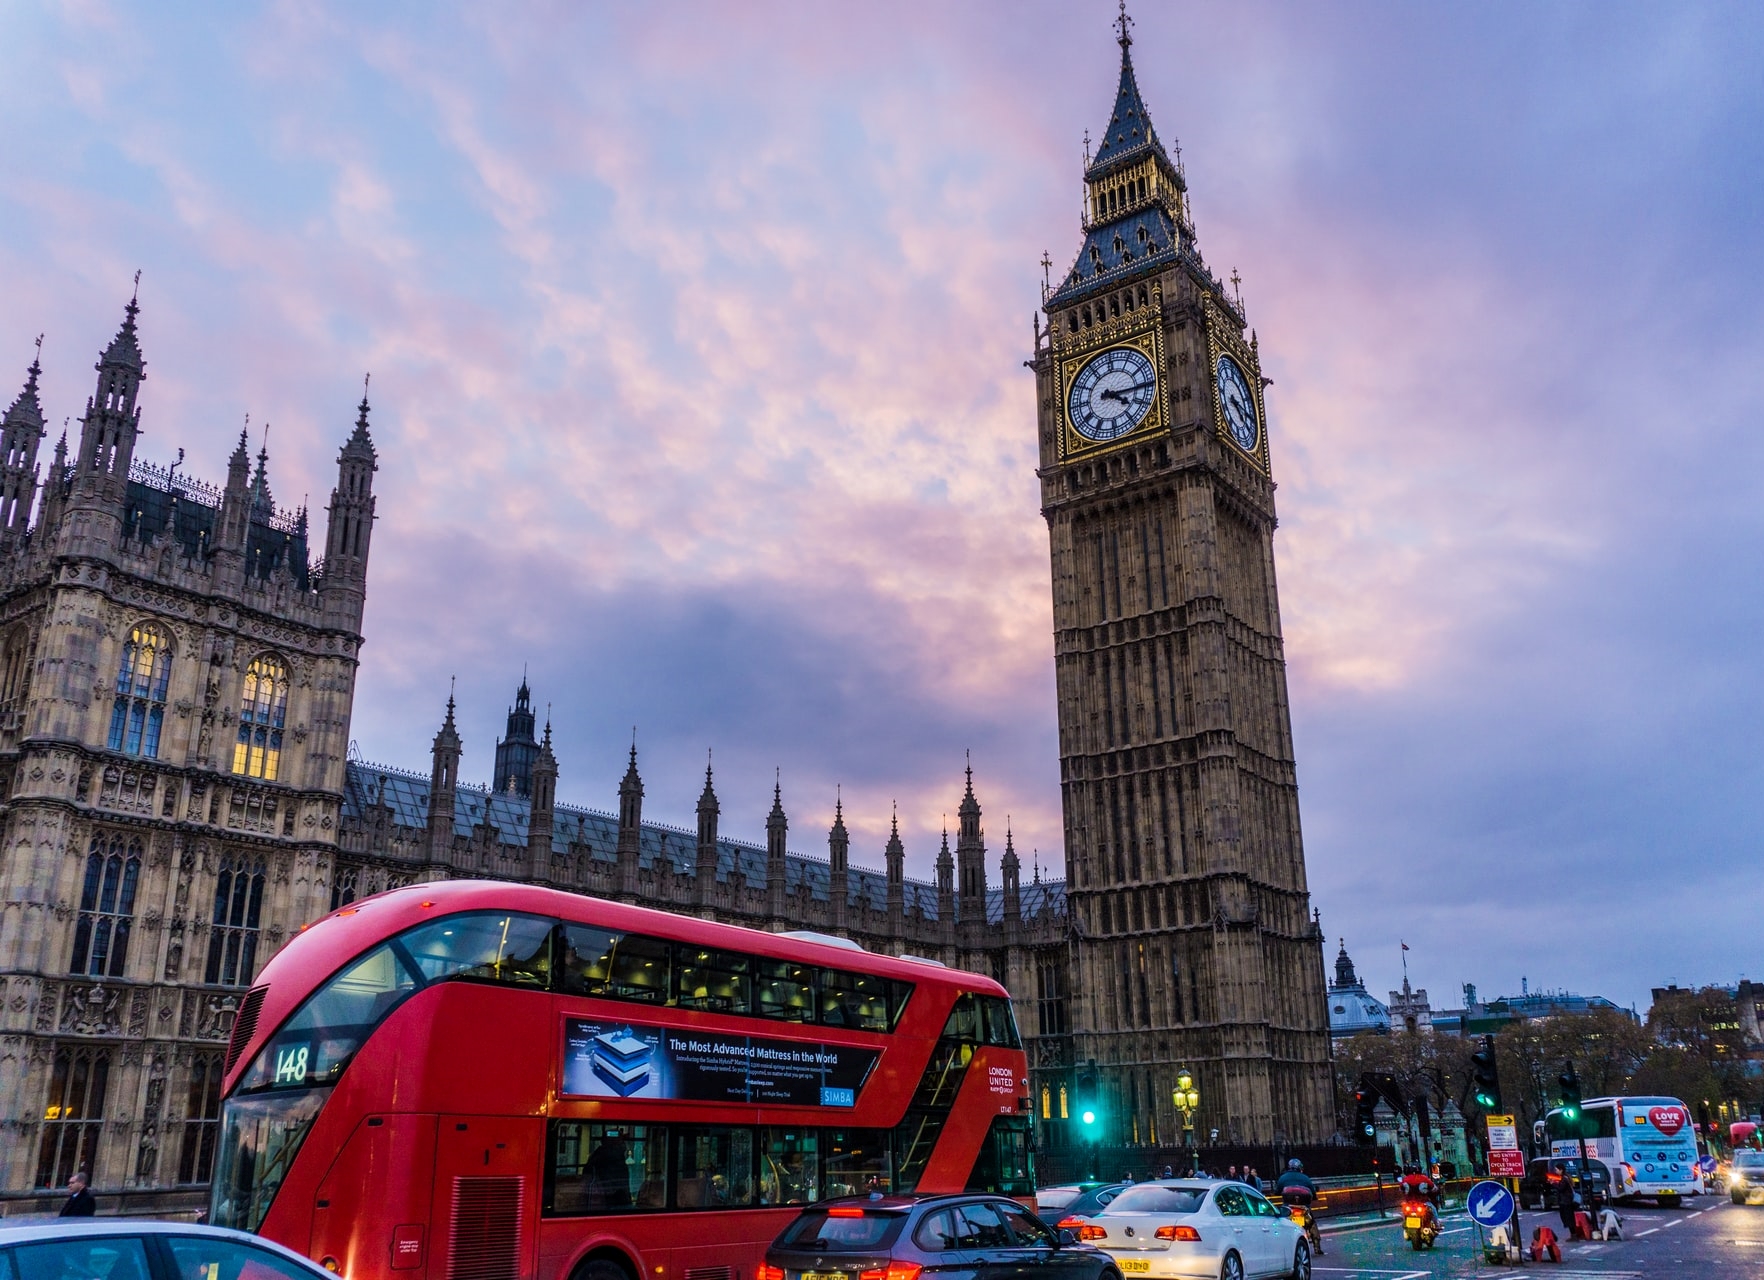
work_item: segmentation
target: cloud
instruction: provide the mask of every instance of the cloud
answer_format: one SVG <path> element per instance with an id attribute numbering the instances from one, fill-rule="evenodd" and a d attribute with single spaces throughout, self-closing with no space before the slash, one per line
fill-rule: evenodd
<path id="1" fill-rule="evenodd" d="M 756 837 L 779 767 L 799 849 L 815 852 L 838 784 L 861 860 L 875 864 L 896 798 L 922 875 L 970 747 L 995 851 L 1008 812 L 1023 850 L 1061 847 L 1045 529 L 1040 516 L 1028 348 L 1043 249 L 1059 263 L 1076 247 L 1081 131 L 1100 127 L 1117 71 L 1106 6 L 544 6 L 493 18 L 462 7 L 369 10 L 291 1 L 217 17 L 85 5 L 11 14 L 0 47 L 1 361 L 44 329 L 50 416 L 76 414 L 136 267 L 143 267 L 146 455 L 216 476 L 244 418 L 270 423 L 274 491 L 322 508 L 364 371 L 372 370 L 380 502 L 355 736 L 368 757 L 423 768 L 449 674 L 461 676 L 469 771 L 483 774 L 522 660 L 559 724 L 565 799 L 608 806 L 635 722 L 653 816 L 689 823 L 704 749 L 715 747 L 727 830 Z M 1181 143 L 1204 249 L 1219 274 L 1238 269 L 1266 368 L 1281 525 L 1276 544 L 1312 887 L 1328 928 L 1372 959 L 1411 921 L 1414 970 L 1436 988 L 1575 984 L 1633 1000 L 1659 977 L 1730 978 L 1746 961 L 1738 944 L 1679 927 L 1685 904 L 1754 887 L 1758 482 L 1757 18 L 1740 9 L 1466 12 L 1244 5 L 1155 8 L 1138 14 L 1136 65 L 1161 136 Z M 1572 880 L 1594 923 L 1565 923 L 1558 885 Z M 1623 946 L 1569 945 L 1589 928 Z"/>

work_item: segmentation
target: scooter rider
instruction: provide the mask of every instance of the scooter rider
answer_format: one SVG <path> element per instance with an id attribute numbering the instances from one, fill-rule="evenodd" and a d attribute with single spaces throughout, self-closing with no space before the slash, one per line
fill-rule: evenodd
<path id="1" fill-rule="evenodd" d="M 1275 1190 L 1287 1206 L 1300 1208 L 1298 1220 L 1309 1238 L 1314 1252 L 1320 1255 L 1323 1251 L 1321 1234 L 1311 1210 L 1316 1194 L 1316 1188 L 1312 1179 L 1303 1172 L 1302 1162 L 1296 1157 L 1288 1160 L 1286 1171 L 1277 1180 Z"/>
<path id="2" fill-rule="evenodd" d="M 1432 1228 L 1437 1231 L 1440 1224 L 1436 1207 L 1441 1199 L 1438 1184 L 1418 1166 L 1410 1165 L 1399 1182 L 1404 1202 L 1421 1204 Z"/>

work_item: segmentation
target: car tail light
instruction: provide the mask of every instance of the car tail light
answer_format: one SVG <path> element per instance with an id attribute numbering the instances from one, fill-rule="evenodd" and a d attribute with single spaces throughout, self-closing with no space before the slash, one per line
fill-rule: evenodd
<path id="1" fill-rule="evenodd" d="M 860 1207 L 841 1206 L 828 1209 L 828 1216 L 833 1218 L 850 1219 L 861 1219 L 864 1215 L 864 1210 Z"/>
<path id="2" fill-rule="evenodd" d="M 1198 1242 L 1201 1238 L 1200 1234 L 1195 1227 L 1184 1225 L 1167 1225 L 1157 1228 L 1154 1234 L 1156 1238 L 1164 1240 Z"/>
<path id="3" fill-rule="evenodd" d="M 920 1264 L 909 1262 L 895 1261 L 889 1263 L 886 1268 L 877 1268 L 860 1272 L 860 1280 L 917 1280 L 923 1268 Z"/>
<path id="4" fill-rule="evenodd" d="M 1056 1224 L 1059 1229 L 1080 1230 L 1087 1219 L 1079 1215 L 1072 1215 L 1062 1219 Z"/>
<path id="5" fill-rule="evenodd" d="M 1107 1237 L 1107 1231 L 1104 1227 L 1087 1223 L 1079 1227 L 1078 1232 L 1080 1241 L 1104 1239 Z"/>
<path id="6" fill-rule="evenodd" d="M 762 1264 L 756 1271 L 755 1280 L 785 1280 L 785 1270 L 779 1267 Z"/>

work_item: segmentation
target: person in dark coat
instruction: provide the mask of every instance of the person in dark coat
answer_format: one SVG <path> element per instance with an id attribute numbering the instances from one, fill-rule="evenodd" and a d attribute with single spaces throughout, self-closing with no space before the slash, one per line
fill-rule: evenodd
<path id="1" fill-rule="evenodd" d="M 1578 1200 L 1573 1183 L 1573 1177 L 1568 1171 L 1564 1171 L 1557 1189 L 1556 1203 L 1565 1239 L 1571 1237 Z"/>
<path id="2" fill-rule="evenodd" d="M 95 1199 L 88 1188 L 88 1179 L 84 1172 L 76 1171 L 69 1180 L 70 1196 L 60 1211 L 59 1217 L 95 1217 L 96 1206 Z"/>

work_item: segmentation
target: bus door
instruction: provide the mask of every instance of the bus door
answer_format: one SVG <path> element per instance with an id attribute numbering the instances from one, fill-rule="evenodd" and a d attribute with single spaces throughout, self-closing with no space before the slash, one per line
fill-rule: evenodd
<path id="1" fill-rule="evenodd" d="M 428 1251 L 431 1276 L 525 1277 L 535 1274 L 536 1258 L 535 1232 L 542 1163 L 542 1121 L 516 1117 L 443 1115 L 439 1117 Z"/>

